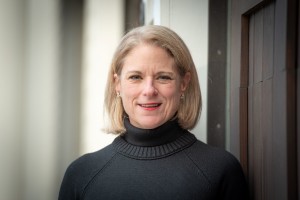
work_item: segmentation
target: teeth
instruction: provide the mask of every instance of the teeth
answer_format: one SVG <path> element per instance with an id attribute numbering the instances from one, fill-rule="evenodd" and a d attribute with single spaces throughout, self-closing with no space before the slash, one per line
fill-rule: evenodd
<path id="1" fill-rule="evenodd" d="M 155 107 L 159 106 L 159 104 L 141 104 L 142 107 Z"/>

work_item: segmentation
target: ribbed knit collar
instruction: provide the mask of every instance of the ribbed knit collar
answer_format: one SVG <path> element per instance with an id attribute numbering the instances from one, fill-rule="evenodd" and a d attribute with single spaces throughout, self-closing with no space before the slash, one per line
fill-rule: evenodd
<path id="1" fill-rule="evenodd" d="M 125 134 L 116 138 L 113 144 L 116 150 L 120 153 L 126 156 L 138 159 L 154 159 L 167 156 L 171 154 L 175 153 L 193 144 L 196 140 L 195 136 L 187 131 L 181 128 L 176 120 L 166 122 L 166 123 L 161 126 L 154 129 L 142 129 L 132 126 L 127 118 L 124 123 L 126 130 Z"/>

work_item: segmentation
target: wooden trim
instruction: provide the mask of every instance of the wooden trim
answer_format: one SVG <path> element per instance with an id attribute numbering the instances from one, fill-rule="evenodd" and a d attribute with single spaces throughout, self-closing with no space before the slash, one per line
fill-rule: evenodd
<path id="1" fill-rule="evenodd" d="M 297 176 L 294 176 L 298 178 L 297 183 L 298 197 L 299 200 L 300 194 L 300 175 L 299 177 L 300 169 L 300 115 L 299 117 L 300 111 L 300 3 L 298 2 L 298 14 L 297 35 L 297 39 L 296 37 L 297 42 L 295 42 L 297 45 L 297 50 L 296 71 L 296 113 L 297 111 L 296 118 L 296 133 L 297 141 L 296 139 L 297 145 L 296 143 L 297 159 Z"/>
<path id="2" fill-rule="evenodd" d="M 241 10 L 243 15 L 248 15 L 260 9 L 267 4 L 275 0 L 242 0 L 242 6 Z"/>
<path id="3" fill-rule="evenodd" d="M 248 89 L 246 88 L 240 88 L 239 94 L 240 102 L 240 114 L 239 112 L 240 121 L 240 162 L 244 171 L 245 175 L 248 176 Z"/>
<path id="4" fill-rule="evenodd" d="M 296 101 L 297 96 L 296 89 L 296 84 L 297 54 L 297 38 L 298 20 L 297 22 L 298 14 L 298 8 L 299 0 L 289 0 L 287 3 L 287 22 L 287 35 L 286 52 L 287 86 L 286 85 L 288 103 L 287 104 L 287 144 L 287 149 L 288 185 L 288 199 L 297 199 L 298 194 L 297 190 L 298 186 L 297 177 L 297 135 L 296 108 L 297 108 Z"/>
<path id="5" fill-rule="evenodd" d="M 242 34 L 241 37 L 241 58 L 240 85 L 241 88 L 247 88 L 249 84 L 249 79 L 248 81 L 249 73 L 249 32 L 249 17 L 244 15 L 242 17 L 241 24 L 242 22 L 241 29 Z"/>
<path id="6" fill-rule="evenodd" d="M 249 65 L 249 17 L 244 15 L 241 20 L 241 55 L 241 59 L 240 82 L 240 91 L 239 96 L 240 106 L 239 110 L 240 110 L 239 114 L 240 132 L 240 161 L 243 168 L 245 174 L 248 176 L 248 99 Z"/>

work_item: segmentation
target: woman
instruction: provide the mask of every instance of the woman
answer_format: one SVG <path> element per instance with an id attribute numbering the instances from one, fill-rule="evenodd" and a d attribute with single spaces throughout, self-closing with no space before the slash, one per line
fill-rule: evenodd
<path id="1" fill-rule="evenodd" d="M 109 146 L 97 152 L 85 155 L 72 163 L 67 170 L 60 190 L 59 199 L 83 199 L 88 200 L 103 199 L 108 200 L 115 199 L 164 199 L 197 199 L 201 200 L 220 199 L 236 200 L 247 199 L 247 189 L 245 179 L 239 163 L 232 155 L 223 150 L 211 147 L 197 140 L 195 136 L 188 131 L 196 125 L 201 111 L 201 96 L 196 69 L 188 49 L 178 35 L 166 27 L 150 25 L 134 29 L 124 36 L 114 55 L 107 83 L 105 104 L 110 120 L 108 131 L 119 135 Z"/>

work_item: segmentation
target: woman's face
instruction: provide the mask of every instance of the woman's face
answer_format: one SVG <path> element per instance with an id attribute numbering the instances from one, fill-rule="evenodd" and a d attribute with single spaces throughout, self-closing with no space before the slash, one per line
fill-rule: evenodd
<path id="1" fill-rule="evenodd" d="M 120 77 L 115 73 L 116 91 L 120 93 L 125 112 L 128 114 L 131 124 L 137 127 L 145 129 L 153 129 L 163 124 L 174 116 L 179 107 L 181 94 L 183 94 L 187 86 L 190 79 L 190 74 L 188 73 L 182 78 L 176 69 L 173 58 L 163 49 L 153 45 L 141 44 L 134 48 L 125 58 Z"/>

